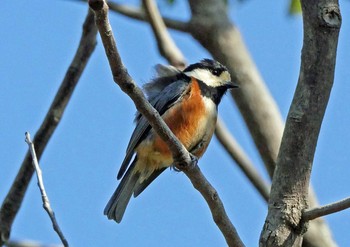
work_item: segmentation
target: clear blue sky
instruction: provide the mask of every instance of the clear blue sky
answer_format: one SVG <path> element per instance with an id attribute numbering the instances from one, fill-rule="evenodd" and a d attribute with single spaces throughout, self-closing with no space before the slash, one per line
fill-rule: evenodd
<path id="1" fill-rule="evenodd" d="M 72 246 L 225 246 L 224 239 L 212 220 L 207 205 L 185 176 L 169 170 L 165 172 L 139 197 L 131 201 L 121 225 L 108 220 L 102 213 L 105 205 L 117 185 L 116 174 L 123 157 L 133 126 L 132 122 L 135 109 L 130 99 L 122 93 L 113 82 L 100 40 L 97 47 L 76 89 L 60 124 L 48 145 L 40 162 L 48 195 L 62 229 Z M 0 85 L 0 155 L 1 159 L 0 198 L 1 203 L 20 166 L 27 149 L 23 132 L 30 131 L 33 136 L 40 125 L 59 86 L 76 49 L 81 35 L 81 27 L 87 12 L 87 6 L 73 1 L 14 1 L 4 0 L 1 5 Z M 261 73 L 277 102 L 285 119 L 297 81 L 302 37 L 301 16 L 287 16 L 288 1 L 263 1 L 251 0 L 242 2 L 230 1 L 230 16 L 240 29 Z M 350 153 L 350 116 L 349 112 L 350 86 L 350 36 L 350 1 L 340 1 L 343 15 L 343 25 L 340 35 L 335 83 L 321 132 L 315 158 L 312 182 L 322 205 L 350 196 Z M 266 214 L 266 204 L 222 149 L 214 138 L 206 154 L 199 163 L 203 172 L 218 191 L 234 224 L 247 246 L 257 246 L 259 236 Z M 112 13 L 111 20 L 123 61 L 136 81 L 141 84 L 152 77 L 154 64 L 166 62 L 158 55 L 157 48 L 149 26 Z M 42 207 L 41 198 L 34 179 L 30 185 L 23 204 L 13 226 L 12 238 L 36 240 L 45 243 L 60 243 L 51 227 L 51 222 Z M 264 176 L 263 166 L 246 129 L 230 97 L 226 97 L 220 107 L 220 112 L 227 124 Z M 350 210 L 326 217 L 339 246 L 349 246 Z M 170 32 L 190 63 L 209 56 L 189 35 L 178 32 Z M 168 7 L 163 1 L 161 5 L 163 13 L 170 17 L 186 19 L 190 16 L 186 1 L 178 1 L 174 7 Z"/>

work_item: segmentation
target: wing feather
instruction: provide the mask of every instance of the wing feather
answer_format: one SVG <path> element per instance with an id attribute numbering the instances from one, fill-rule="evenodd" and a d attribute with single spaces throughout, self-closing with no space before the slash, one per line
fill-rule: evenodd
<path id="1" fill-rule="evenodd" d="M 156 94 L 150 94 L 153 96 L 148 98 L 148 99 L 151 104 L 161 115 L 173 105 L 187 89 L 189 84 L 190 78 L 181 73 L 181 79 L 177 76 L 173 78 L 175 80 L 170 84 L 171 80 L 164 82 L 162 77 L 158 79 L 159 81 L 156 79 L 149 83 L 154 83 L 167 84 Z M 126 155 L 119 170 L 117 178 L 120 179 L 123 175 L 129 165 L 130 161 L 134 154 L 136 148 L 139 143 L 145 139 L 151 128 L 146 118 L 141 114 L 137 111 L 135 120 L 136 126 L 133 132 L 126 151 Z M 161 86 L 157 87 L 161 89 Z"/>

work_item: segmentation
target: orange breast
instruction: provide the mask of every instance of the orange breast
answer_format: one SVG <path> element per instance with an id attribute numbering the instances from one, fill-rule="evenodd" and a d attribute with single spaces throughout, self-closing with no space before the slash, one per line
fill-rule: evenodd
<path id="1" fill-rule="evenodd" d="M 202 156 L 206 149 L 214 132 L 217 113 L 216 110 L 216 105 L 208 99 L 204 100 L 201 94 L 198 81 L 192 78 L 191 86 L 181 101 L 165 112 L 162 117 L 172 131 L 188 150 L 190 150 L 195 156 L 199 158 Z M 141 174 L 140 181 L 148 178 L 154 171 L 165 167 L 169 167 L 173 162 L 172 155 L 166 143 L 156 134 L 154 134 L 154 138 L 146 139 L 139 144 L 137 151 L 138 160 L 134 170 L 134 172 L 138 172 Z"/>
<path id="2" fill-rule="evenodd" d="M 163 115 L 163 119 L 172 131 L 188 150 L 190 148 L 199 140 L 198 126 L 205 116 L 205 107 L 200 91 L 199 85 L 197 80 L 192 79 L 191 87 L 188 93 L 184 97 L 182 101 L 170 109 Z M 156 136 L 154 142 L 154 150 L 166 156 L 171 155 L 170 150 L 162 139 L 157 135 Z"/>

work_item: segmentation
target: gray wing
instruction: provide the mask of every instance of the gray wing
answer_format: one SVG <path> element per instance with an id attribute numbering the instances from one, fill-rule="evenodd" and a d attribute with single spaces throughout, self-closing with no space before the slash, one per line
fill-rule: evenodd
<path id="1" fill-rule="evenodd" d="M 143 85 L 144 92 L 146 93 L 149 101 L 151 102 L 156 97 L 168 86 L 174 82 L 183 78 L 183 73 L 175 67 L 158 64 L 158 65 L 155 66 L 156 74 L 157 72 L 157 77 L 149 82 Z"/>
<path id="2" fill-rule="evenodd" d="M 172 83 L 168 83 L 166 87 L 155 96 L 148 98 L 151 104 L 161 115 L 173 105 L 180 97 L 186 90 L 189 84 L 190 78 L 186 77 L 183 78 Z M 135 119 L 136 123 L 136 126 L 133 132 L 126 151 L 126 155 L 117 176 L 118 180 L 122 177 L 126 170 L 134 153 L 135 149 L 140 142 L 145 139 L 151 128 L 148 122 L 144 116 L 138 112 Z"/>

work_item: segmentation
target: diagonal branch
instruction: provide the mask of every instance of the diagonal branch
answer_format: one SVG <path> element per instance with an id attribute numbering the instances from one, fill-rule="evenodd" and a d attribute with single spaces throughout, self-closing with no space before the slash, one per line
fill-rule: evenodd
<path id="1" fill-rule="evenodd" d="M 96 36 L 97 30 L 94 24 L 94 15 L 89 11 L 83 26 L 83 31 L 79 46 L 72 62 L 69 67 L 60 87 L 41 126 L 34 137 L 34 142 L 36 146 L 37 156 L 39 160 L 49 140 L 53 134 L 60 121 L 76 85 L 96 45 Z M 27 153 L 20 169 L 0 209 L 0 245 L 2 245 L 9 237 L 13 221 L 21 205 L 25 193 L 34 171 L 29 151 Z"/>
<path id="2" fill-rule="evenodd" d="M 211 211 L 213 219 L 221 231 L 224 236 L 229 247 L 245 247 L 237 232 L 235 228 L 229 219 L 222 202 L 217 192 L 213 186 L 209 182 L 205 177 L 197 165 L 192 168 L 194 169 L 182 170 L 190 180 L 195 189 L 199 191 L 206 201 Z"/>
<path id="3" fill-rule="evenodd" d="M 48 214 L 53 225 L 53 227 L 55 231 L 58 235 L 62 243 L 65 247 L 69 246 L 68 242 L 65 237 L 58 224 L 56 219 L 55 214 L 51 207 L 44 185 L 41 168 L 40 168 L 33 143 L 30 137 L 30 136 L 29 132 L 25 132 L 25 140 L 29 147 L 29 150 L 31 154 L 32 158 L 32 162 L 37 176 L 38 186 L 39 187 L 42 198 L 43 203 L 43 207 Z"/>
<path id="4" fill-rule="evenodd" d="M 258 171 L 257 171 L 247 155 L 227 129 L 223 121 L 219 118 L 217 122 L 216 127 L 215 133 L 217 138 L 222 145 L 231 157 L 237 164 L 243 172 L 253 185 L 258 191 L 265 200 L 268 201 L 270 191 L 270 187 L 267 182 L 263 180 Z"/>
<path id="5" fill-rule="evenodd" d="M 327 215 L 344 210 L 350 208 L 350 197 L 333 203 L 318 207 L 317 208 L 307 209 L 303 212 L 302 219 L 304 222 L 311 220 Z"/>
<path id="6" fill-rule="evenodd" d="M 166 26 L 164 23 L 156 4 L 154 0 L 142 0 L 151 25 L 152 29 L 157 41 L 159 51 L 162 56 L 169 61 L 169 64 L 177 68 L 182 69 L 185 67 L 186 62 L 184 57 L 181 52 L 175 44 L 169 33 L 168 34 Z"/>
<path id="7" fill-rule="evenodd" d="M 108 16 L 108 7 L 105 1 L 99 0 L 90 0 L 89 3 L 90 7 L 95 11 L 95 19 L 105 50 L 110 66 L 114 80 L 119 86 L 133 101 L 138 111 L 144 115 L 148 119 L 151 126 L 167 144 L 173 154 L 175 160 L 188 167 L 193 163 L 191 158 L 185 147 L 180 143 L 164 122 L 157 111 L 151 106 L 141 90 L 136 84 L 128 73 L 120 57 L 109 21 Z"/>
<path id="8" fill-rule="evenodd" d="M 220 199 L 218 194 L 214 187 L 209 183 L 201 172 L 198 167 L 198 171 L 196 171 L 192 174 L 185 174 L 189 177 L 195 178 L 197 179 L 191 179 L 192 184 L 196 189 L 200 191 L 209 206 L 213 216 L 213 218 L 218 227 L 224 232 L 227 231 L 224 234 L 230 246 L 239 246 L 241 242 L 236 231 L 229 220 L 227 215 L 223 204 Z M 181 52 L 176 46 L 175 42 L 173 41 L 168 33 L 163 21 L 160 15 L 154 15 L 154 22 L 158 22 L 158 25 L 153 25 L 153 31 L 157 37 L 160 33 L 164 33 L 163 35 L 169 38 L 157 39 L 158 46 L 159 48 L 167 46 L 167 47 L 174 46 L 181 56 L 183 60 L 181 64 L 185 65 L 184 57 Z M 151 12 L 159 13 L 156 5 L 153 0 L 145 0 L 145 2 L 153 2 L 153 9 L 149 8 L 149 3 L 145 5 L 146 11 Z M 173 52 L 170 52 L 166 58 L 171 65 L 171 61 L 175 60 L 172 56 L 177 55 Z M 232 228 L 229 233 L 227 230 L 228 227 Z M 226 221 L 228 223 L 221 224 Z M 177 66 L 174 63 L 173 66 Z M 169 42 L 170 44 L 165 44 Z M 205 187 L 202 185 L 205 184 Z M 202 189 L 206 189 L 206 191 Z"/>
<path id="9" fill-rule="evenodd" d="M 208 203 L 215 221 L 222 232 L 229 246 L 244 246 L 237 233 L 234 227 L 228 218 L 222 203 L 216 191 L 209 183 L 200 171 L 196 163 L 185 148 L 177 139 L 164 122 L 157 111 L 151 106 L 140 89 L 136 85 L 128 73 L 122 62 L 118 52 L 112 30 L 108 18 L 108 7 L 105 1 L 101 0 L 89 0 L 90 7 L 95 11 L 96 18 L 96 22 L 110 65 L 114 80 L 120 87 L 133 101 L 136 107 L 147 119 L 152 127 L 167 144 L 172 152 L 174 159 L 177 168 L 181 169 L 190 179 L 195 188 L 200 192 Z"/>

